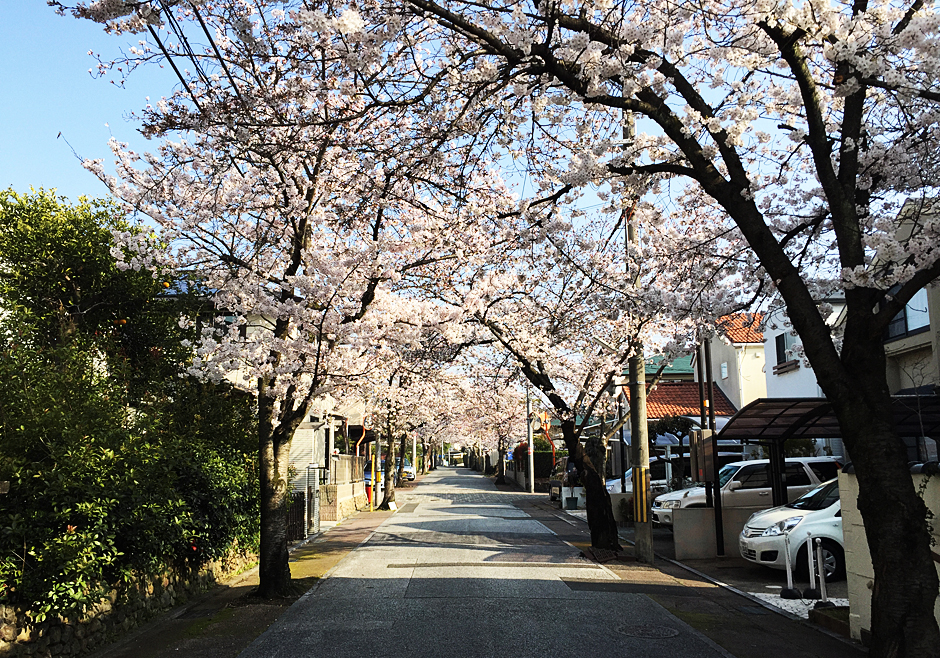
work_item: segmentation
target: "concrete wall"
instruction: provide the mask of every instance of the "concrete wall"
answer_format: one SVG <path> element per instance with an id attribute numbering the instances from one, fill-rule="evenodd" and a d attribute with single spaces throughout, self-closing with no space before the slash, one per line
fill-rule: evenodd
<path id="1" fill-rule="evenodd" d="M 871 588 L 875 580 L 865 531 L 860 514 L 857 508 L 858 488 L 856 476 L 852 474 L 840 473 L 839 479 L 845 553 L 847 572 L 847 581 L 850 612 L 849 618 L 851 638 L 861 640 L 863 632 L 867 635 L 871 625 Z M 923 486 L 924 500 L 927 506 L 935 515 L 940 513 L 940 476 L 927 477 L 927 484 L 923 485 L 925 476 L 919 475 L 912 475 L 915 487 L 920 491 Z M 940 528 L 936 523 L 932 529 L 934 538 L 940 541 Z M 935 604 L 935 616 L 940 622 L 940 598 Z M 940 571 L 940 565 L 935 565 Z"/>
<path id="2" fill-rule="evenodd" d="M 696 508 L 673 510 L 673 532 L 676 560 L 714 558 L 717 554 L 717 547 L 715 533 L 714 508 Z M 739 546 L 739 536 L 747 520 L 754 512 L 766 508 L 723 508 L 722 513 L 725 555 L 731 557 L 740 557 Z"/>

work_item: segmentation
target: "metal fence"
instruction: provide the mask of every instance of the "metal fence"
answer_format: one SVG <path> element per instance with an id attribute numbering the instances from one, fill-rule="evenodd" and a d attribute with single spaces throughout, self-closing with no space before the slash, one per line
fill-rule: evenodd
<path id="1" fill-rule="evenodd" d="M 323 473 L 322 469 L 309 469 L 309 475 L 305 491 L 292 493 L 288 507 L 287 541 L 297 541 L 305 539 L 311 534 L 319 533 L 320 527 L 320 480 Z"/>

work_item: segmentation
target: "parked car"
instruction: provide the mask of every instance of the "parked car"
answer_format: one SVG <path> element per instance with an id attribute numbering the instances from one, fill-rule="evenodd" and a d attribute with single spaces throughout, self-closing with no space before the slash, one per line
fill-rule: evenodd
<path id="1" fill-rule="evenodd" d="M 686 489 L 693 483 L 691 477 L 691 461 L 687 454 L 682 458 L 674 454 L 668 461 L 662 456 L 650 457 L 650 468 L 651 494 L 655 496 L 670 491 L 670 479 L 673 488 Z M 742 452 L 719 452 L 719 466 L 742 460 Z M 606 488 L 609 493 L 620 493 L 620 477 L 606 480 Z M 632 468 L 627 470 L 626 477 L 626 493 L 632 493 Z M 671 460 L 672 466 L 671 478 L 667 478 L 666 466 Z M 683 471 L 683 479 L 678 479 L 680 467 Z M 675 485 L 678 481 L 685 484 L 679 486 Z"/>
<path id="2" fill-rule="evenodd" d="M 372 462 L 368 461 L 365 466 L 363 479 L 366 485 L 371 485 L 372 481 Z M 384 482 L 385 466 L 385 460 L 381 460 L 378 477 L 380 483 Z"/>
<path id="3" fill-rule="evenodd" d="M 834 479 L 822 484 L 791 503 L 764 511 L 757 512 L 749 518 L 739 537 L 739 547 L 742 557 L 752 562 L 776 569 L 785 569 L 786 539 L 789 535 L 789 549 L 792 568 L 798 573 L 808 574 L 807 535 L 820 538 L 827 581 L 845 578 L 845 560 L 838 481 Z"/>
<path id="4" fill-rule="evenodd" d="M 669 481 L 666 468 L 668 461 L 655 457 L 650 459 L 650 488 L 654 496 L 669 490 Z M 609 493 L 621 493 L 621 479 L 617 477 L 606 480 L 606 488 Z M 629 468 L 625 474 L 625 493 L 632 493 L 633 489 L 632 483 L 633 469 Z M 678 477 L 679 459 L 672 459 L 672 479 Z M 685 459 L 685 475 L 689 476 L 691 472 L 688 459 Z"/>
<path id="5" fill-rule="evenodd" d="M 742 507 L 769 508 L 772 504 L 769 460 L 734 461 L 719 469 L 719 481 L 721 489 L 721 503 L 723 508 Z M 789 500 L 793 501 L 821 483 L 836 477 L 840 464 L 834 457 L 787 458 L 784 477 Z M 663 494 L 655 498 L 652 507 L 653 519 L 655 523 L 671 527 L 673 523 L 673 510 L 677 508 L 705 507 L 706 501 L 705 488 L 700 486 Z"/>
<path id="6" fill-rule="evenodd" d="M 577 487 L 581 484 L 573 461 L 566 457 L 557 460 L 554 465 L 549 480 L 549 487 L 550 501 L 560 500 L 563 496 L 562 487 Z"/>
<path id="7" fill-rule="evenodd" d="M 409 459 L 405 458 L 402 473 L 405 480 L 412 481 L 416 479 L 416 469 L 412 464 Z"/>

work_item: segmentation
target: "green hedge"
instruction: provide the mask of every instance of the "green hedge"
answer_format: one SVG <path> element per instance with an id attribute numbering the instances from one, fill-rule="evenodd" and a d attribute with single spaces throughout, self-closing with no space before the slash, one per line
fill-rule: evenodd
<path id="1" fill-rule="evenodd" d="M 550 451 L 534 451 L 533 455 L 535 478 L 541 479 L 550 477 L 553 467 L 553 453 Z M 521 451 L 514 451 L 513 459 L 519 469 L 518 464 L 524 464 L 523 468 L 527 468 L 527 463 L 528 456 L 527 452 Z M 556 450 L 554 454 L 556 460 L 565 458 L 568 454 L 566 450 Z"/>
<path id="2" fill-rule="evenodd" d="M 0 603 L 30 610 L 35 623 L 47 617 L 80 615 L 85 606 L 136 574 L 155 575 L 170 567 L 195 568 L 237 546 L 252 550 L 258 538 L 258 505 L 256 464 L 250 456 L 254 423 L 251 403 L 198 382 L 178 381 L 176 388 L 179 398 L 154 400 L 146 407 L 133 410 L 125 405 L 121 383 L 96 371 L 93 355 L 65 350 L 38 355 L 14 346 L 4 352 L 0 361 L 0 406 L 2 410 L 0 479 L 10 481 L 10 493 L 0 496 Z"/>

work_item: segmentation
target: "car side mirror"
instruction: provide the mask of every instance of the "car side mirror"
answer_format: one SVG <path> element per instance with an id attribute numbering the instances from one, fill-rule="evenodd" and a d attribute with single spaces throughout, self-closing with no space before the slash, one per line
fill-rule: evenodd
<path id="1" fill-rule="evenodd" d="M 740 481 L 731 481 L 728 485 L 727 489 L 730 493 L 730 491 L 735 491 L 742 488 L 743 483 Z"/>

